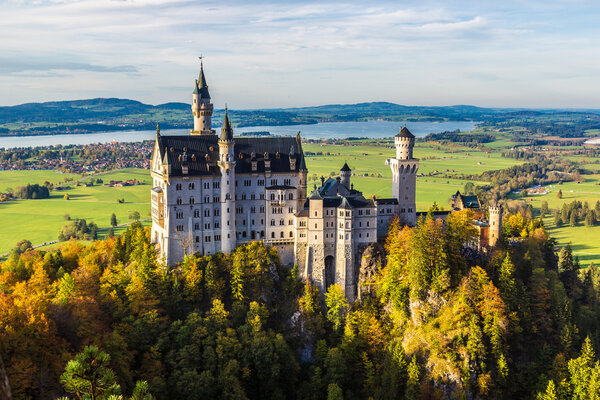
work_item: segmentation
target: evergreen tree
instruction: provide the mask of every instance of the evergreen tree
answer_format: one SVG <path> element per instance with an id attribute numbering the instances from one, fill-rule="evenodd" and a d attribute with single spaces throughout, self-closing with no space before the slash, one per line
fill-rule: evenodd
<path id="1" fill-rule="evenodd" d="M 96 346 L 88 346 L 72 360 L 69 361 L 60 379 L 66 391 L 73 394 L 79 399 L 88 397 L 92 400 L 97 400 L 106 399 L 111 395 L 116 395 L 120 394 L 120 387 L 116 382 L 116 376 L 109 367 L 110 363 L 110 357 L 107 353 L 100 352 Z"/>
<path id="2" fill-rule="evenodd" d="M 549 210 L 547 201 L 543 201 L 540 208 L 540 215 L 543 219 L 545 217 Z"/>
<path id="3" fill-rule="evenodd" d="M 112 227 L 116 227 L 118 224 L 118 222 L 115 213 L 112 213 L 110 220 L 110 224 Z"/>

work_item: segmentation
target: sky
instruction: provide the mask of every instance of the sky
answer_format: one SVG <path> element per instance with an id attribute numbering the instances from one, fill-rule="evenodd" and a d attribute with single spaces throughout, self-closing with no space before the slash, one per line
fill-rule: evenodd
<path id="1" fill-rule="evenodd" d="M 582 0 L 420 1 L 249 1 L 109 0 L 0 0 L 0 105 L 105 97 L 129 98 L 151 104 L 189 102 L 199 67 L 198 56 L 203 55 L 205 72 L 215 108 L 227 105 L 234 109 L 269 108 L 384 101 L 407 105 L 444 105 L 467 104 L 485 107 L 600 108 L 600 2 Z"/>

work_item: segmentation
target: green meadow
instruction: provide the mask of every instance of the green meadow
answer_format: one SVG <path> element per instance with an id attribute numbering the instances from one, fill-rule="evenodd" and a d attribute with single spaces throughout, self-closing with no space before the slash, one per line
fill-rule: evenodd
<path id="1" fill-rule="evenodd" d="M 544 220 L 544 224 L 549 234 L 553 237 L 558 240 L 559 247 L 571 241 L 574 252 L 579 258 L 582 266 L 587 266 L 591 261 L 596 264 L 600 264 L 600 224 L 593 227 L 586 227 L 582 221 L 575 227 L 564 225 L 560 227 L 556 227 L 554 223 L 553 210 L 561 208 L 563 204 L 567 204 L 575 200 L 583 202 L 588 202 L 591 208 L 594 208 L 596 201 L 600 201 L 600 175 L 586 175 L 586 181 L 581 183 L 569 182 L 547 186 L 550 192 L 545 195 L 526 196 L 527 201 L 533 205 L 534 209 L 539 210 L 542 202 L 547 200 L 550 212 Z M 557 198 L 557 193 L 560 189 L 563 192 L 562 199 Z"/>
<path id="2" fill-rule="evenodd" d="M 458 190 L 462 190 L 468 180 L 453 178 L 463 174 L 470 174 L 505 168 L 522 163 L 521 161 L 501 157 L 499 153 L 492 152 L 476 151 L 459 145 L 446 150 L 428 143 L 418 143 L 414 150 L 414 157 L 421 159 L 419 172 L 425 176 L 418 177 L 416 199 L 418 211 L 425 211 L 435 202 L 442 207 L 448 208 L 448 198 Z M 365 196 L 391 197 L 391 171 L 384 161 L 395 155 L 395 150 L 390 142 L 384 145 L 371 145 L 363 143 L 359 145 L 303 144 L 303 151 L 324 154 L 307 156 L 306 161 L 309 172 L 309 192 L 321 176 L 326 177 L 339 174 L 340 169 L 346 161 L 353 172 L 352 181 L 357 189 L 363 191 Z M 452 177 L 445 178 L 435 175 L 427 176 L 434 172 Z M 480 184 L 487 182 L 473 182 Z"/>
<path id="3" fill-rule="evenodd" d="M 142 218 L 148 218 L 150 210 L 150 187 L 151 179 L 148 171 L 141 169 L 126 169 L 100 175 L 104 182 L 111 180 L 117 180 L 136 179 L 146 184 L 117 188 L 113 188 L 102 186 L 76 186 L 72 182 L 69 189 L 60 191 L 51 191 L 51 198 L 35 200 L 19 200 L 0 203 L 0 217 L 3 222 L 4 229 L 0 230 L 0 254 L 9 251 L 18 240 L 25 239 L 30 240 L 34 245 L 52 241 L 56 239 L 61 228 L 69 222 L 65 218 L 65 214 L 69 215 L 72 220 L 79 218 L 89 222 L 93 221 L 101 228 L 109 227 L 110 217 L 112 213 L 116 214 L 119 223 L 127 223 L 130 211 L 138 211 Z M 28 179 L 32 181 L 43 176 L 43 171 L 14 171 L 19 178 Z M 0 182 L 0 187 L 5 187 L 5 180 L 14 182 L 15 178 L 11 177 L 11 171 L 5 171 Z M 56 172 L 50 171 L 45 171 L 46 175 L 52 176 Z M 63 199 L 65 194 L 69 194 L 70 200 Z M 117 203 L 120 198 L 124 199 L 125 203 Z"/>
<path id="4" fill-rule="evenodd" d="M 0 192 L 6 192 L 7 188 L 11 188 L 13 189 L 18 186 L 24 186 L 28 184 L 42 184 L 47 181 L 55 185 L 57 184 L 64 183 L 66 178 L 78 179 L 81 175 L 57 172 L 53 170 L 37 170 L 33 171 L 0 171 Z"/>

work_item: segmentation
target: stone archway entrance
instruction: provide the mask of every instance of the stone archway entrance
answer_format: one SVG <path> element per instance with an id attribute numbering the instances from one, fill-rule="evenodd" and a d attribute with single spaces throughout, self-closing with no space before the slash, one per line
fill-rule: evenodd
<path id="1" fill-rule="evenodd" d="M 327 288 L 331 285 L 335 283 L 335 261 L 333 256 L 329 255 L 329 256 L 325 257 L 325 288 L 327 291 Z"/>

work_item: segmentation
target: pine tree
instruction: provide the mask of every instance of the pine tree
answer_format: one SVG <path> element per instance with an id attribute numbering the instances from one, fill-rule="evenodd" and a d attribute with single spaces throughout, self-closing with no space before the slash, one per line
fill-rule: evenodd
<path id="1" fill-rule="evenodd" d="M 118 222 L 115 213 L 112 213 L 110 220 L 110 224 L 112 227 L 116 227 L 118 224 Z"/>
<path id="2" fill-rule="evenodd" d="M 577 222 L 576 211 L 574 208 L 570 213 L 569 223 L 571 227 L 573 227 L 577 226 Z"/>
<path id="3" fill-rule="evenodd" d="M 540 215 L 543 219 L 545 217 L 549 210 L 547 201 L 543 201 L 540 208 Z"/>
<path id="4" fill-rule="evenodd" d="M 557 193 L 557 197 L 558 199 L 562 199 L 563 195 L 562 191 L 560 188 L 559 191 Z"/>

